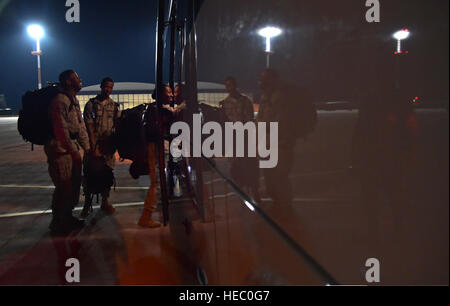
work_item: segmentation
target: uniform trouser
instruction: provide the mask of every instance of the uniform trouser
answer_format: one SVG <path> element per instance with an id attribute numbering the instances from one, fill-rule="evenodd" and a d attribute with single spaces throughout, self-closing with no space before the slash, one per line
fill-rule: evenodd
<path id="1" fill-rule="evenodd" d="M 46 154 L 48 159 L 48 168 L 50 176 L 55 186 L 55 188 L 52 199 L 52 210 L 53 216 L 66 216 L 71 215 L 72 209 L 77 205 L 79 201 L 81 182 L 81 173 L 82 167 L 81 162 L 81 157 L 79 157 L 77 162 L 75 162 L 70 154 L 59 154 L 46 150 Z"/>
<path id="2" fill-rule="evenodd" d="M 104 155 L 105 161 L 106 159 L 106 164 L 112 169 L 114 169 L 115 165 L 115 158 L 114 154 L 107 154 L 109 155 Z M 109 198 L 110 194 L 110 192 L 111 188 L 107 188 L 109 189 L 102 193 L 102 199 L 106 199 Z"/>
<path id="3" fill-rule="evenodd" d="M 292 185 L 290 180 L 289 175 L 291 171 L 293 163 L 293 152 L 290 150 L 279 150 L 279 157 L 277 166 L 275 168 L 267 169 L 263 170 L 265 182 L 266 190 L 267 193 L 272 199 L 275 203 L 284 204 L 289 204 L 292 200 Z"/>

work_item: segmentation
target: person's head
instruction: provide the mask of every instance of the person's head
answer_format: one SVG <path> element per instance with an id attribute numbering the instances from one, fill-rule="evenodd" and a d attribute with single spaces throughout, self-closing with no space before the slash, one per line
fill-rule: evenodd
<path id="1" fill-rule="evenodd" d="M 175 86 L 173 95 L 175 100 L 175 102 L 179 103 L 183 102 L 185 98 L 184 99 L 185 91 L 185 87 L 183 84 L 179 84 Z"/>
<path id="2" fill-rule="evenodd" d="M 114 86 L 114 82 L 111 77 L 107 77 L 103 79 L 101 83 L 101 95 L 107 98 L 110 96 L 113 90 Z"/>
<path id="3" fill-rule="evenodd" d="M 229 94 L 234 93 L 237 89 L 237 82 L 235 78 L 231 76 L 230 76 L 225 79 L 225 85 L 226 89 Z"/>
<path id="4" fill-rule="evenodd" d="M 81 80 L 77 74 L 74 70 L 66 70 L 59 75 L 59 80 L 60 86 L 66 90 L 78 92 L 82 89 L 82 84 Z"/>
<path id="5" fill-rule="evenodd" d="M 163 104 L 169 104 L 172 102 L 174 95 L 173 95 L 171 87 L 167 85 L 163 84 L 159 89 L 161 93 L 162 101 Z M 156 88 L 154 92 L 152 95 L 153 99 L 157 99 L 157 95 Z"/>
<path id="6" fill-rule="evenodd" d="M 260 77 L 259 83 L 260 87 L 263 91 L 265 91 L 273 89 L 277 87 L 279 83 L 279 76 L 277 71 L 273 69 L 267 69 L 266 68 Z"/>
<path id="7" fill-rule="evenodd" d="M 163 91 L 164 101 L 168 103 L 171 103 L 173 99 L 173 93 L 171 87 L 167 85 L 163 86 Z"/>

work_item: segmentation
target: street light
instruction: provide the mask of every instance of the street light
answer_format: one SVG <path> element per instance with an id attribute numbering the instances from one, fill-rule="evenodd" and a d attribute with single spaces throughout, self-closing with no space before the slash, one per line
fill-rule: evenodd
<path id="1" fill-rule="evenodd" d="M 40 48 L 40 40 L 44 35 L 44 31 L 42 27 L 38 25 L 30 25 L 27 29 L 28 33 L 32 38 L 36 39 L 36 51 L 32 51 L 31 54 L 37 56 L 38 72 L 38 89 L 42 89 L 41 70 L 40 57 L 42 54 L 42 52 Z"/>
<path id="2" fill-rule="evenodd" d="M 269 26 L 264 28 L 263 28 L 258 31 L 258 34 L 266 39 L 266 47 L 265 51 L 267 55 L 267 68 L 270 68 L 270 55 L 273 53 L 271 49 L 271 39 L 278 36 L 282 34 L 282 30 L 278 28 Z"/>
<path id="3" fill-rule="evenodd" d="M 401 54 L 402 52 L 401 45 L 401 41 L 407 39 L 410 35 L 410 33 L 408 29 L 403 29 L 401 30 L 396 32 L 393 36 L 397 41 L 397 49 L 396 54 Z"/>

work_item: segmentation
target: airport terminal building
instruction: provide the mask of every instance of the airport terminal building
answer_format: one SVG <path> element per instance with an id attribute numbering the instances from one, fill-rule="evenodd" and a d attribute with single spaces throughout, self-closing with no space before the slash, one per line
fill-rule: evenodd
<path id="1" fill-rule="evenodd" d="M 151 83 L 121 82 L 116 82 L 114 86 L 113 94 L 111 96 L 112 99 L 120 104 L 122 110 L 129 109 L 144 103 L 151 103 L 155 101 L 152 97 L 152 94 L 155 88 L 155 84 Z M 216 83 L 206 82 L 198 82 L 198 97 L 199 103 L 203 103 L 218 107 L 220 101 L 222 101 L 227 95 L 224 85 Z M 77 98 L 79 99 L 81 108 L 83 110 L 86 103 L 92 98 L 100 93 L 100 84 L 84 87 L 78 94 Z"/>

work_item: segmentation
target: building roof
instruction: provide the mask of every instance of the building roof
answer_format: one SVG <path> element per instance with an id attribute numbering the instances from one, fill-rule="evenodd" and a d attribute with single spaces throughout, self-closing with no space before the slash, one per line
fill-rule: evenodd
<path id="1" fill-rule="evenodd" d="M 151 83 L 127 82 L 116 82 L 114 85 L 114 92 L 112 92 L 116 94 L 123 93 L 152 93 L 155 88 L 155 84 Z M 209 82 L 198 82 L 198 92 L 221 92 L 225 91 L 225 86 L 221 84 Z M 97 94 L 100 90 L 100 83 L 95 85 L 89 86 L 82 88 L 79 94 L 83 95 L 92 94 Z"/>

